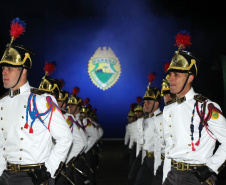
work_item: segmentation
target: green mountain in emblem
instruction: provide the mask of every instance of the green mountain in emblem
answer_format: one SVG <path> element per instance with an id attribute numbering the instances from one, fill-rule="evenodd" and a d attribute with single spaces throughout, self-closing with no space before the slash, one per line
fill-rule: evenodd
<path id="1" fill-rule="evenodd" d="M 96 75 L 102 83 L 106 83 L 111 77 L 113 74 L 114 73 L 106 73 L 101 69 L 97 70 L 95 72 Z"/>

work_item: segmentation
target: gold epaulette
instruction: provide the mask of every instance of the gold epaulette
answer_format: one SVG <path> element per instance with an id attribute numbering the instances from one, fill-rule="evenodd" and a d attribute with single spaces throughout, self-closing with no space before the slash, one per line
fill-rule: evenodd
<path id="1" fill-rule="evenodd" d="M 149 117 L 149 116 L 150 115 L 146 114 L 142 117 L 145 119 Z"/>
<path id="2" fill-rule="evenodd" d="M 161 112 L 157 114 L 156 117 L 162 114 L 162 112 Z"/>
<path id="3" fill-rule="evenodd" d="M 9 92 L 11 91 L 9 91 L 5 93 L 1 96 L 0 95 L 0 99 L 4 98 L 5 96 L 9 95 Z"/>
<path id="4" fill-rule="evenodd" d="M 176 102 L 176 99 L 171 99 L 173 100 L 168 101 L 165 106 L 172 104 L 172 103 Z"/>
<path id="5" fill-rule="evenodd" d="M 30 91 L 32 93 L 40 95 L 45 93 L 45 92 L 40 90 L 36 88 L 31 88 Z"/>
<path id="6" fill-rule="evenodd" d="M 207 100 L 209 98 L 204 97 L 203 95 L 199 94 L 200 95 L 196 95 L 195 94 L 194 99 L 202 103 L 203 102 Z"/>

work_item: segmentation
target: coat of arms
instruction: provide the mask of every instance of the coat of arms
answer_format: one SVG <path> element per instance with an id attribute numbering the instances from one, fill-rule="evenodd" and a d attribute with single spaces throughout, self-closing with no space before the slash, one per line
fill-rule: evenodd
<path id="1" fill-rule="evenodd" d="M 99 88 L 103 90 L 105 90 L 109 88 L 115 84 L 119 78 L 121 71 L 120 64 L 118 59 L 111 48 L 109 47 L 102 47 L 104 48 L 99 47 L 89 61 L 88 68 L 88 72 L 91 79 L 94 84 Z"/>

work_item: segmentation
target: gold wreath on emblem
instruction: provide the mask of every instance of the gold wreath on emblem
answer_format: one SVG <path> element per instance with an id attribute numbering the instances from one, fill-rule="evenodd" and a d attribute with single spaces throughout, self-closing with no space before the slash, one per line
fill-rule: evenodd
<path id="1" fill-rule="evenodd" d="M 217 111 L 213 111 L 211 117 L 211 118 L 216 120 L 217 119 L 219 118 L 219 113 Z"/>
<path id="2" fill-rule="evenodd" d="M 46 102 L 46 106 L 48 110 L 51 106 L 49 102 Z M 56 109 L 56 108 L 53 104 L 53 113 Z"/>
<path id="3" fill-rule="evenodd" d="M 121 73 L 121 69 L 120 64 L 118 59 L 111 48 L 109 47 L 102 47 L 104 48 L 99 47 L 89 61 L 88 67 L 88 71 L 91 81 L 99 88 L 103 90 L 106 90 L 113 86 L 117 81 L 119 78 Z"/>
<path id="4" fill-rule="evenodd" d="M 68 117 L 66 120 L 66 121 L 69 126 L 71 126 L 72 122 Z"/>

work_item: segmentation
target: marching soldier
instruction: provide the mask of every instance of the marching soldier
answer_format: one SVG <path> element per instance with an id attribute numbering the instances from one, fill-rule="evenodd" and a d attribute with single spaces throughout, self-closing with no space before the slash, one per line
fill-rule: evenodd
<path id="1" fill-rule="evenodd" d="M 164 185 L 194 185 L 207 184 L 211 185 L 215 184 L 216 178 L 213 174 L 218 174 L 221 169 L 225 166 L 226 152 L 226 121 L 222 114 L 221 110 L 218 104 L 195 92 L 192 87 L 192 83 L 198 72 L 199 60 L 192 55 L 191 53 L 184 50 L 186 46 L 190 45 L 190 36 L 185 32 L 181 32 L 176 37 L 176 44 L 179 48 L 173 57 L 167 72 L 169 75 L 170 93 L 176 94 L 176 99 L 168 105 L 164 107 L 163 115 L 164 123 L 164 135 L 166 143 L 165 153 L 167 158 L 171 159 L 171 170 L 167 173 L 167 177 L 164 182 Z M 216 143 L 217 139 L 221 144 L 213 155 L 213 153 Z"/>
<path id="2" fill-rule="evenodd" d="M 137 174 L 141 165 L 142 152 L 141 152 L 140 148 L 137 147 L 137 128 L 138 120 L 144 119 L 143 118 L 143 114 L 144 116 L 143 110 L 143 106 L 141 105 L 142 101 L 142 99 L 141 97 L 137 97 L 137 104 L 134 110 L 135 114 L 136 114 L 137 120 L 131 123 L 130 126 L 131 135 L 130 139 L 129 148 L 131 148 L 130 161 L 130 165 L 129 163 L 130 167 L 131 165 L 128 177 L 128 181 L 130 185 L 134 184 L 136 177 Z"/>
<path id="3" fill-rule="evenodd" d="M 98 141 L 100 139 L 99 137 L 99 133 L 97 129 L 97 127 L 89 118 L 88 119 L 90 110 L 89 106 L 87 106 L 90 100 L 91 99 L 87 98 L 84 101 L 84 105 L 81 107 L 80 112 L 80 117 L 85 129 L 87 134 L 88 134 L 88 145 L 86 149 L 85 150 L 85 154 L 86 164 L 88 165 L 87 172 L 89 175 L 89 179 L 88 179 L 91 185 L 95 185 L 96 184 L 95 179 L 95 171 L 96 167 L 94 162 L 93 164 L 93 158 L 95 154 L 95 145 Z M 89 168 L 91 169 L 88 169 Z"/>
<path id="4" fill-rule="evenodd" d="M 131 149 L 129 148 L 130 134 L 131 130 L 130 132 L 130 127 L 131 123 L 135 121 L 137 118 L 135 112 L 134 113 L 135 104 L 131 104 L 130 109 L 130 110 L 127 117 L 128 121 L 128 124 L 126 126 L 126 131 L 125 135 L 124 142 L 125 147 L 123 151 L 123 158 L 127 159 L 130 155 Z"/>
<path id="5" fill-rule="evenodd" d="M 83 148 L 77 156 L 71 156 L 74 158 L 68 157 L 72 159 L 69 161 L 69 165 L 73 167 L 74 169 L 74 176 L 75 184 L 78 185 L 82 185 L 88 174 L 84 172 L 85 166 L 85 161 L 84 152 L 88 145 L 88 134 L 87 134 L 83 125 L 80 119 L 80 113 L 79 113 L 82 103 L 82 99 L 76 95 L 78 94 L 80 90 L 78 87 L 74 87 L 72 92 L 67 103 L 68 107 L 68 113 L 74 116 L 72 118 L 71 120 L 77 128 L 82 138 Z"/>
<path id="6" fill-rule="evenodd" d="M 22 185 L 45 184 L 54 184 L 54 179 L 61 170 L 61 162 L 64 162 L 72 141 L 72 137 L 70 131 L 54 97 L 46 94 L 40 95 L 33 92 L 27 79 L 27 74 L 32 65 L 32 52 L 26 49 L 22 46 L 13 45 L 12 41 L 18 37 L 21 30 L 24 30 L 24 22 L 17 18 L 13 20 L 10 33 L 12 38 L 10 43 L 7 47 L 0 63 L 2 67 L 2 72 L 4 88 L 9 89 L 9 91 L 1 97 L 0 102 L 1 109 L 0 114 L 1 119 L 0 124 L 1 129 L 0 132 L 0 154 L 0 184 L 5 185 L 13 185 L 18 184 Z M 54 146 L 52 142 L 52 137 L 56 140 L 56 144 Z"/>
<path id="7" fill-rule="evenodd" d="M 164 147 L 161 145 L 164 145 L 162 124 L 163 122 L 162 117 L 162 113 L 159 108 L 159 105 L 161 101 L 161 93 L 160 89 L 156 88 L 150 86 L 153 81 L 155 77 L 155 73 L 150 73 L 149 77 L 149 84 L 143 98 L 144 106 L 144 112 L 146 113 L 146 117 L 142 119 L 138 120 L 138 125 L 137 147 L 142 150 L 142 164 L 137 175 L 135 185 L 147 185 L 151 184 L 155 185 L 162 184 L 162 178 L 161 173 L 154 178 L 157 170 L 161 164 L 161 153 L 164 153 Z"/>

